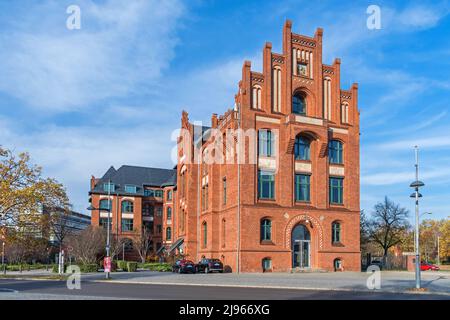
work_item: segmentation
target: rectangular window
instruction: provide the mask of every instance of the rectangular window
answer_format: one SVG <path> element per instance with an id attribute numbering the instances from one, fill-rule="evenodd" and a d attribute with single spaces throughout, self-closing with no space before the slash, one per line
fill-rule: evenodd
<path id="1" fill-rule="evenodd" d="M 157 207 L 156 209 L 156 213 L 157 217 L 162 217 L 162 207 Z"/>
<path id="2" fill-rule="evenodd" d="M 122 231 L 124 232 L 133 231 L 133 219 L 122 219 Z"/>
<path id="3" fill-rule="evenodd" d="M 155 190 L 155 197 L 162 198 L 163 196 L 163 191 L 161 190 Z"/>
<path id="4" fill-rule="evenodd" d="M 343 178 L 330 177 L 329 188 L 329 195 L 330 203 L 333 204 L 343 204 Z"/>
<path id="5" fill-rule="evenodd" d="M 295 174 L 295 200 L 298 201 L 302 201 L 309 202 L 310 200 L 310 175 L 299 174 Z"/>
<path id="6" fill-rule="evenodd" d="M 168 201 L 172 200 L 172 190 L 169 190 L 167 193 L 167 199 Z"/>
<path id="7" fill-rule="evenodd" d="M 227 183 L 226 178 L 223 178 L 223 204 L 226 205 L 227 201 Z"/>
<path id="8" fill-rule="evenodd" d="M 145 189 L 144 192 L 144 196 L 150 197 L 154 197 L 155 195 L 154 190 L 150 189 Z"/>
<path id="9" fill-rule="evenodd" d="M 258 174 L 258 197 L 261 199 L 274 199 L 275 197 L 275 177 L 274 173 L 265 171 L 259 171 Z"/>
<path id="10" fill-rule="evenodd" d="M 137 187 L 133 185 L 125 185 L 125 192 L 128 193 L 136 193 L 137 189 Z"/>
<path id="11" fill-rule="evenodd" d="M 157 233 L 160 234 L 162 233 L 162 225 L 157 225 Z"/>
<path id="12" fill-rule="evenodd" d="M 105 228 L 107 228 L 108 222 L 108 218 L 101 217 L 99 220 L 99 226 Z M 112 223 L 111 218 L 109 222 L 109 224 L 111 229 Z"/>
<path id="13" fill-rule="evenodd" d="M 273 140 L 272 131 L 263 129 L 258 131 L 258 152 L 259 156 L 263 156 L 270 157 L 273 155 Z"/>
<path id="14" fill-rule="evenodd" d="M 104 183 L 103 186 L 103 190 L 106 192 L 114 192 L 115 190 L 115 185 L 112 183 Z"/>

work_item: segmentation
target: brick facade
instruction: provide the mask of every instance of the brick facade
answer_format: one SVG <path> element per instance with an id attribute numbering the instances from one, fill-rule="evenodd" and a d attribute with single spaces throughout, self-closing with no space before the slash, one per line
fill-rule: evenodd
<path id="1" fill-rule="evenodd" d="M 360 271 L 359 221 L 360 217 L 359 180 L 359 114 L 357 104 L 357 83 L 348 90 L 340 89 L 340 60 L 336 58 L 332 65 L 322 64 L 322 29 L 317 29 L 313 38 L 291 33 L 291 21 L 286 21 L 283 30 L 283 53 L 273 53 L 269 42 L 263 48 L 263 73 L 252 71 L 250 61 L 244 61 L 234 107 L 221 116 L 212 115 L 210 127 L 195 125 L 189 121 L 188 113 L 183 111 L 181 119 L 181 131 L 178 141 L 178 157 L 175 182 L 159 186 L 165 192 L 162 199 L 134 198 L 135 230 L 141 230 L 143 201 L 151 201 L 164 209 L 161 221 L 155 216 L 155 228 L 158 223 L 162 225 L 162 234 L 158 236 L 167 252 L 179 252 L 196 262 L 203 257 L 220 258 L 232 272 L 285 272 L 297 268 L 352 271 Z M 270 131 L 274 138 L 270 145 L 270 155 L 261 151 L 260 132 Z M 295 175 L 308 176 L 308 196 L 299 200 L 300 187 Z M 338 142 L 341 147 L 338 161 L 330 161 L 330 141 Z M 303 158 L 298 155 L 299 137 L 308 142 L 308 157 Z M 269 172 L 274 184 L 264 184 L 258 173 Z M 123 200 L 123 196 L 113 196 L 113 212 L 117 212 L 118 205 Z M 91 192 L 93 206 L 98 207 L 100 198 L 106 196 Z M 111 228 L 119 233 L 120 218 L 116 217 Z M 99 214 L 93 211 L 92 224 L 99 225 Z M 330 191 L 331 178 L 340 186 Z M 171 220 L 167 219 L 168 207 L 172 209 Z M 171 199 L 167 197 L 169 190 L 173 193 Z M 170 227 L 170 240 L 166 237 Z M 92 190 L 97 182 L 92 181 Z"/>
<path id="2" fill-rule="evenodd" d="M 238 92 L 235 97 L 235 108 L 220 116 L 213 114 L 210 128 L 198 127 L 189 122 L 187 113 L 183 111 L 181 126 L 187 133 L 179 138 L 179 157 L 177 166 L 179 203 L 178 216 L 184 215 L 184 226 L 179 222 L 176 237 L 183 237 L 185 241 L 184 253 L 196 261 L 203 256 L 219 258 L 234 271 L 249 272 L 263 272 L 263 259 L 269 260 L 265 271 L 289 271 L 294 267 L 293 244 L 300 244 L 308 247 L 295 256 L 297 263 L 299 254 L 303 256 L 302 268 L 360 271 L 359 222 L 360 217 L 359 198 L 359 116 L 357 105 L 357 83 L 348 90 L 340 89 L 340 60 L 336 59 L 332 65 L 322 64 L 322 30 L 318 28 L 313 38 L 291 33 L 291 22 L 287 21 L 283 30 L 283 54 L 272 53 L 270 43 L 266 43 L 263 52 L 263 73 L 253 72 L 249 60 L 244 63 Z M 259 155 L 253 164 L 249 161 L 240 165 L 225 163 L 206 163 L 204 153 L 227 152 L 239 147 L 236 143 L 239 138 L 228 140 L 227 132 L 231 129 L 240 129 L 245 132 L 266 129 L 277 132 L 277 153 L 266 158 Z M 274 199 L 265 200 L 258 197 L 258 171 L 267 168 L 275 170 Z M 310 201 L 295 201 L 294 175 L 305 171 L 310 177 Z M 339 204 L 330 204 L 329 187 L 330 176 L 343 178 L 343 201 Z M 310 159 L 304 161 L 294 159 L 295 138 L 300 135 L 310 140 Z M 331 164 L 327 155 L 330 140 L 338 140 L 343 146 L 343 163 Z M 291 236 L 293 228 L 303 224 L 309 232 L 309 242 L 299 242 Z M 302 96 L 306 105 L 306 114 L 294 114 L 293 109 L 293 95 Z M 271 221 L 271 236 L 269 241 L 261 240 L 261 222 L 264 218 Z M 242 158 L 249 159 L 257 141 L 246 140 Z M 340 223 L 340 242 L 332 243 L 332 222 Z M 217 139 L 221 134 L 225 135 L 222 141 L 232 141 L 234 145 L 218 148 Z M 237 155 L 233 152 L 226 157 L 236 160 Z M 224 200 L 224 183 L 226 179 L 226 204 Z M 211 130 L 218 130 L 213 139 Z M 197 149 L 198 159 L 192 149 Z M 204 136 L 198 144 L 198 136 Z"/>

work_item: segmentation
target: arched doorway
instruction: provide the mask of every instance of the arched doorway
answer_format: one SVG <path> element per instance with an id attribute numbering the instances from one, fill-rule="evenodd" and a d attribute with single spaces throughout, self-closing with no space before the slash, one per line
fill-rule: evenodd
<path id="1" fill-rule="evenodd" d="M 311 238 L 309 230 L 302 224 L 297 224 L 292 231 L 291 237 L 292 259 L 292 268 L 307 268 L 311 267 Z"/>

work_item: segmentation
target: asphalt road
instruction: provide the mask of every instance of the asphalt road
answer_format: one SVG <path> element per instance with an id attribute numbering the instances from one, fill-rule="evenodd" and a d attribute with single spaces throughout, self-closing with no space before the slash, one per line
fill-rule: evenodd
<path id="1" fill-rule="evenodd" d="M 344 299 L 349 300 L 432 300 L 436 299 L 443 300 L 450 300 L 449 296 L 427 294 L 423 295 L 413 294 L 400 294 L 381 292 L 357 292 L 335 291 L 305 290 L 279 289 L 251 288 L 213 287 L 167 285 L 135 284 L 122 284 L 91 282 L 92 281 L 82 282 L 80 290 L 68 290 L 64 281 L 48 281 L 0 279 L 0 299 L 142 299 L 207 300 L 215 299 L 222 300 L 294 300 L 301 299 L 340 300 Z"/>

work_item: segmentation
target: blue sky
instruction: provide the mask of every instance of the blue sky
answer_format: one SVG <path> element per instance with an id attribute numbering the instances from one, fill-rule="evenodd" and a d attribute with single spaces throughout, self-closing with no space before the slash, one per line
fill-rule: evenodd
<path id="1" fill-rule="evenodd" d="M 275 51 L 281 52 L 281 28 L 286 18 L 292 19 L 294 33 L 312 35 L 317 27 L 324 27 L 324 63 L 331 64 L 335 56 L 342 58 L 341 83 L 343 88 L 349 88 L 352 82 L 359 82 L 359 107 L 361 111 L 361 208 L 370 212 L 374 204 L 386 195 L 409 209 L 413 209 L 408 185 L 414 178 L 414 156 L 412 147 L 417 143 L 421 148 L 421 178 L 427 183 L 423 192 L 422 209 L 433 212 L 433 218 L 447 218 L 450 213 L 450 77 L 450 1 L 197 1 L 115 1 L 111 0 L 95 1 L 15 1 L 1 0 L 0 8 L 0 144 L 16 151 L 30 151 L 34 162 L 43 166 L 45 175 L 54 177 L 66 185 L 75 209 L 85 212 L 90 175 L 101 176 L 111 164 L 117 167 L 123 164 L 164 167 L 171 167 L 172 131 L 179 127 L 181 110 L 189 110 L 191 120 L 200 120 L 209 123 L 211 112 L 221 113 L 232 106 L 244 59 L 252 60 L 252 69 L 261 70 L 261 49 L 266 41 L 271 41 Z M 366 9 L 371 3 L 381 7 L 381 30 L 369 30 L 366 26 Z M 66 29 L 66 7 L 76 3 L 81 9 L 81 30 Z"/>

